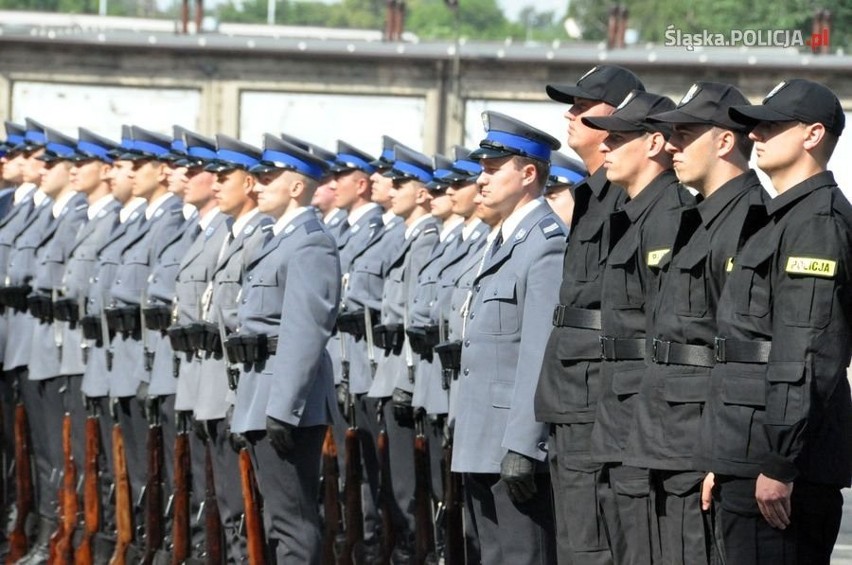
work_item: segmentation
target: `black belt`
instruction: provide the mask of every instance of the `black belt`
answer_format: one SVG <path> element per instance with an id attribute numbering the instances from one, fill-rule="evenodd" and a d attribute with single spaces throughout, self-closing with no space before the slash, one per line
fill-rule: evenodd
<path id="1" fill-rule="evenodd" d="M 769 355 L 772 345 L 772 341 L 757 341 L 733 340 L 719 337 L 715 337 L 714 344 L 715 362 L 720 363 L 736 362 L 739 363 L 767 363 L 769 359 Z"/>
<path id="2" fill-rule="evenodd" d="M 130 305 L 128 306 L 105 308 L 105 315 L 109 329 L 113 331 L 127 335 L 135 334 L 140 328 L 140 309 L 138 305 Z"/>
<path id="3" fill-rule="evenodd" d="M 646 340 L 642 338 L 616 338 L 600 336 L 601 354 L 601 358 L 608 361 L 633 360 L 645 359 Z"/>
<path id="4" fill-rule="evenodd" d="M 557 305 L 554 310 L 552 320 L 553 326 L 560 327 L 572 327 L 598 330 L 602 330 L 601 319 L 601 310 L 575 308 L 563 305 Z"/>
<path id="5" fill-rule="evenodd" d="M 439 333 L 437 324 L 429 326 L 409 326 L 405 331 L 409 339 L 410 346 L 413 352 L 422 356 L 426 356 L 430 354 L 435 345 L 439 344 Z"/>
<path id="6" fill-rule="evenodd" d="M 166 331 L 169 327 L 171 323 L 172 313 L 171 309 L 167 306 L 163 305 L 157 305 L 153 306 L 149 306 L 142 309 L 145 319 L 145 324 L 147 329 L 157 331 Z"/>
<path id="7" fill-rule="evenodd" d="M 63 298 L 59 298 L 53 302 L 53 315 L 56 320 L 70 322 L 77 322 L 79 315 L 79 305 L 76 299 L 72 298 L 64 297 Z"/>
<path id="8" fill-rule="evenodd" d="M 225 345 L 229 360 L 233 363 L 241 363 L 250 364 L 259 363 L 267 360 L 271 356 L 277 353 L 278 336 L 268 336 L 264 334 L 236 334 L 227 338 Z"/>
<path id="9" fill-rule="evenodd" d="M 715 353 L 712 347 L 698 345 L 684 344 L 654 338 L 652 344 L 651 360 L 655 363 L 660 364 L 671 364 L 686 365 L 704 367 L 713 367 L 715 364 Z"/>

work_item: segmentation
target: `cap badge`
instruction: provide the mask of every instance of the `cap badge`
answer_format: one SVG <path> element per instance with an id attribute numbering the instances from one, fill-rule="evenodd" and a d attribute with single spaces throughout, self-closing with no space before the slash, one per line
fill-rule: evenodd
<path id="1" fill-rule="evenodd" d="M 481 116 L 484 129 L 487 131 L 490 131 L 490 118 L 487 112 L 483 112 Z"/>
<path id="2" fill-rule="evenodd" d="M 688 91 L 683 97 L 678 104 L 678 108 L 688 103 L 700 92 L 700 88 L 698 84 L 693 84 Z"/>

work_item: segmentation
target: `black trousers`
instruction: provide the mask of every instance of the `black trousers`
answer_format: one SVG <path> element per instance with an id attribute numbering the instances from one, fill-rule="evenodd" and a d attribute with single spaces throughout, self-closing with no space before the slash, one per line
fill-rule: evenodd
<path id="1" fill-rule="evenodd" d="M 605 512 L 604 516 L 611 542 L 612 555 L 615 563 L 621 565 L 647 565 L 659 562 L 659 553 L 658 534 L 654 517 L 653 500 L 650 478 L 650 470 L 622 465 L 618 463 L 608 463 L 603 466 L 600 483 L 602 496 L 611 491 L 616 512 Z"/>
<path id="2" fill-rule="evenodd" d="M 701 487 L 706 473 L 694 471 L 657 471 L 651 471 L 655 516 L 658 529 L 661 561 L 664 565 L 684 563 L 699 565 L 718 564 L 720 558 L 716 536 L 715 519 L 715 507 L 705 513 L 701 508 Z"/>
<path id="3" fill-rule="evenodd" d="M 784 531 L 774 528 L 762 517 L 755 498 L 755 479 L 716 476 L 715 502 L 720 505 L 722 529 L 726 562 L 732 565 L 828 565 L 841 523 L 843 499 L 839 487 L 799 481 L 795 481 L 791 499 L 792 512 L 790 525 Z"/>

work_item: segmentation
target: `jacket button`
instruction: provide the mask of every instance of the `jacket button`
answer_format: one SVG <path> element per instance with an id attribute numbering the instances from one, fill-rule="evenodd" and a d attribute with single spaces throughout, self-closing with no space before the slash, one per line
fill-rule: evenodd
<path id="1" fill-rule="evenodd" d="M 469 372 L 469 368 L 465 368 L 463 372 L 465 376 L 468 376 L 470 371 Z"/>
<path id="2" fill-rule="evenodd" d="M 465 347 L 469 347 L 470 345 L 470 340 L 466 340 L 465 343 Z"/>
<path id="3" fill-rule="evenodd" d="M 475 313 L 471 312 L 469 317 L 471 318 L 469 319 L 474 319 L 474 314 Z"/>

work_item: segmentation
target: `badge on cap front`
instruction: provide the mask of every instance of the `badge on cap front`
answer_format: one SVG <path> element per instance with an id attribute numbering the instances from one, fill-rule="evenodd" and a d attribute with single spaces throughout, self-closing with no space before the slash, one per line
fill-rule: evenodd
<path id="1" fill-rule="evenodd" d="M 680 101 L 678 104 L 678 108 L 690 102 L 700 91 L 700 88 L 698 84 L 693 84 L 688 91 Z"/>
<path id="2" fill-rule="evenodd" d="M 490 131 L 490 118 L 487 112 L 483 112 L 481 116 L 483 125 L 485 131 Z"/>
<path id="3" fill-rule="evenodd" d="M 764 98 L 764 103 L 774 96 L 775 95 L 788 84 L 787 83 L 786 81 L 782 81 L 772 89 L 768 95 Z"/>

